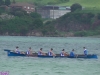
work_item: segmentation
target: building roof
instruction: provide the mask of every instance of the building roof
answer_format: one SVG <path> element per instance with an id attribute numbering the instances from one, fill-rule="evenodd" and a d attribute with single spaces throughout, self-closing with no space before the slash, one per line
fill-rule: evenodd
<path id="1" fill-rule="evenodd" d="M 65 6 L 59 6 L 51 5 L 48 5 L 40 7 L 41 9 L 48 10 L 53 10 L 51 9 L 58 10 L 70 10 L 72 8 Z"/>
<path id="2" fill-rule="evenodd" d="M 9 6 L 27 6 L 34 7 L 34 5 L 29 3 L 13 3 Z"/>

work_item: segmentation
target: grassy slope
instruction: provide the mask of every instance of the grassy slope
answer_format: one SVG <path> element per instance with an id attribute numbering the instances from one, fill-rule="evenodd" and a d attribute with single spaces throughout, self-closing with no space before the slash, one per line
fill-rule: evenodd
<path id="1" fill-rule="evenodd" d="M 15 0 L 17 2 L 25 2 L 34 3 L 35 2 L 41 4 L 39 3 L 43 4 L 47 4 L 49 2 L 57 2 L 59 0 Z M 14 0 L 12 0 L 10 0 L 12 1 Z"/>
<path id="2" fill-rule="evenodd" d="M 64 3 L 58 5 L 63 5 L 70 6 L 74 3 L 79 3 L 83 6 L 86 7 L 99 7 L 100 9 L 100 0 L 69 0 L 71 1 Z M 49 2 L 55 2 L 59 0 L 15 0 L 18 2 L 30 2 L 31 3 L 36 2 L 40 2 L 44 4 L 48 3 Z M 12 1 L 13 0 L 11 0 L 11 1 Z"/>
<path id="3" fill-rule="evenodd" d="M 91 10 L 91 8 L 93 13 L 93 10 L 97 9 L 95 10 L 100 10 L 100 0 L 69 0 L 71 1 L 64 3 L 58 5 L 63 6 L 70 6 L 75 3 L 79 3 L 80 4 L 84 7 Z M 18 2 L 27 2 L 32 3 L 37 2 L 38 4 L 38 2 L 43 4 L 47 4 L 49 2 L 54 2 L 58 0 L 15 0 Z"/>
<path id="4" fill-rule="evenodd" d="M 32 2 L 36 1 L 47 2 L 54 2 L 54 0 L 16 0 L 14 1 L 21 2 Z M 57 0 L 55 0 L 55 1 L 56 1 Z"/>
<path id="5" fill-rule="evenodd" d="M 71 6 L 72 4 L 77 3 L 78 3 L 87 8 L 92 8 L 90 7 L 95 8 L 93 7 L 98 8 L 100 8 L 100 0 L 70 0 L 69 2 L 60 4 L 61 5 Z"/>

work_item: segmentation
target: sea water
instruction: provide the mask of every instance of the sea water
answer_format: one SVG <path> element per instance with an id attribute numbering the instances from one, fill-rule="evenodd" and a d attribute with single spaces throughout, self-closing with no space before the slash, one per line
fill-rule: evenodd
<path id="1" fill-rule="evenodd" d="M 100 75 L 100 38 L 86 37 L 42 37 L 24 36 L 0 36 L 0 75 Z M 27 51 L 29 47 L 32 47 L 32 50 L 36 52 L 38 52 L 40 48 L 44 48 L 43 49 L 44 52 L 48 52 L 52 47 L 55 54 L 56 53 L 60 53 L 62 49 L 66 49 L 64 50 L 69 53 L 72 49 L 75 49 L 75 53 L 78 54 L 83 54 L 83 47 L 86 47 L 88 51 L 89 54 L 96 54 L 98 55 L 98 59 L 89 59 L 77 58 L 73 59 L 67 58 L 47 58 L 29 57 L 8 57 L 6 52 L 3 50 L 6 49 L 15 50 L 16 45 L 17 46 L 19 46 L 19 50 L 22 51 Z"/>

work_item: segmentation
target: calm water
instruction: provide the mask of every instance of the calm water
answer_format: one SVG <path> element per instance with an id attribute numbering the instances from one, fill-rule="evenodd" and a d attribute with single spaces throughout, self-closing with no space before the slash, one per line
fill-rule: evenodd
<path id="1" fill-rule="evenodd" d="M 100 75 L 100 57 L 100 38 L 95 38 L 85 37 L 79 38 L 81 37 L 36 37 L 14 36 L 0 36 L 0 72 L 4 72 L 9 71 L 9 75 Z M 84 46 L 87 47 L 89 53 L 93 54 L 98 54 L 98 59 L 78 59 L 60 58 L 46 58 L 28 57 L 8 57 L 6 53 L 6 52 L 2 51 L 5 49 L 9 49 L 14 50 L 16 46 L 19 46 L 19 48 L 21 51 L 25 51 L 30 47 L 32 47 L 33 50 L 37 52 L 40 48 L 43 48 L 43 51 L 47 52 L 51 48 L 53 48 L 55 53 L 60 53 L 63 48 L 68 52 L 69 52 L 73 49 L 75 49 L 75 53 L 79 53 L 82 54 L 83 52 L 83 48 Z"/>

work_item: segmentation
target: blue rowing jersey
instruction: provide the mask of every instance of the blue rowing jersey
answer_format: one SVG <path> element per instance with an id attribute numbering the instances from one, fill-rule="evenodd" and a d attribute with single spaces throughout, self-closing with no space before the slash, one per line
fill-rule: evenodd
<path id="1" fill-rule="evenodd" d="M 28 52 L 27 50 L 27 54 L 30 54 L 29 50 Z"/>
<path id="2" fill-rule="evenodd" d="M 17 50 L 16 53 L 20 54 L 19 50 L 18 52 Z"/>
<path id="3" fill-rule="evenodd" d="M 52 56 L 52 53 L 50 52 L 47 53 L 49 54 L 47 55 Z"/>
<path id="4" fill-rule="evenodd" d="M 70 51 L 70 56 L 74 57 L 75 55 L 73 51 L 71 53 Z"/>
<path id="5" fill-rule="evenodd" d="M 62 51 L 60 55 L 63 56 L 64 56 L 63 52 Z"/>
<path id="6" fill-rule="evenodd" d="M 38 55 L 42 55 L 42 54 L 39 50 Z"/>
<path id="7" fill-rule="evenodd" d="M 84 51 L 84 55 L 87 55 L 88 53 L 86 49 Z"/>
<path id="8" fill-rule="evenodd" d="M 16 51 L 16 53 L 20 54 L 20 52 L 17 48 Z"/>

